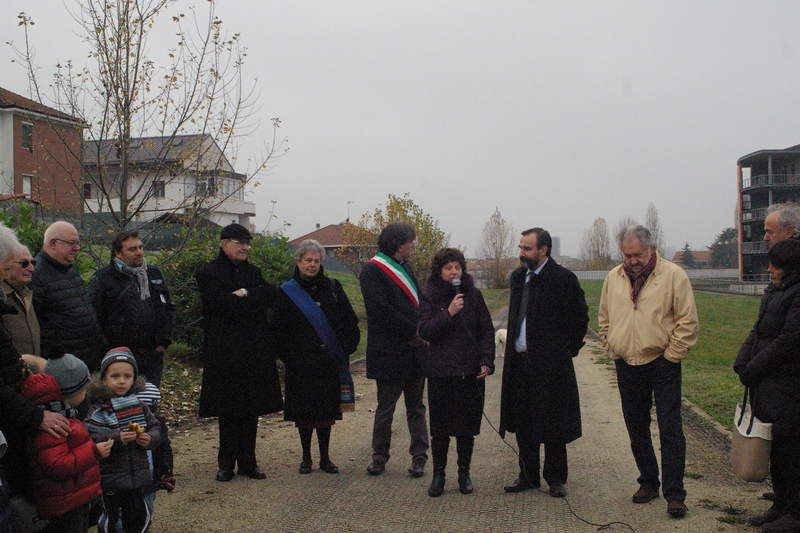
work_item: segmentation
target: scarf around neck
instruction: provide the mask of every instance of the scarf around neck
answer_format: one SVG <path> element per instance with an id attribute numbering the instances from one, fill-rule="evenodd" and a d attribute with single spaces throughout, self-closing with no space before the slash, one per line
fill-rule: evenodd
<path id="1" fill-rule="evenodd" d="M 142 265 L 138 267 L 130 267 L 117 258 L 114 258 L 114 262 L 121 272 L 137 279 L 139 287 L 141 300 L 146 300 L 150 297 L 149 282 L 147 274 L 147 266 L 146 259 L 143 259 Z"/>
<path id="2" fill-rule="evenodd" d="M 626 275 L 630 278 L 631 286 L 631 299 L 634 305 L 634 309 L 637 309 L 637 302 L 640 291 L 649 276 L 654 270 L 657 259 L 657 253 L 653 252 L 649 261 L 637 272 L 635 272 L 623 261 L 623 268 Z"/>

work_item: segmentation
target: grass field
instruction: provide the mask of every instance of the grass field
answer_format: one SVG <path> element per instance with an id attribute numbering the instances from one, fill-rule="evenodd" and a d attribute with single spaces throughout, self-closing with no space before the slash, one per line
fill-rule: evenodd
<path id="1" fill-rule="evenodd" d="M 760 297 L 696 292 L 695 297 L 698 313 L 700 332 L 697 344 L 690 352 L 688 360 L 683 364 L 683 395 L 704 410 L 716 420 L 728 428 L 732 427 L 731 420 L 736 402 L 740 400 L 744 390 L 732 368 L 740 346 L 747 336 L 757 317 Z M 582 281 L 590 316 L 590 328 L 597 332 L 597 317 L 602 281 Z"/>

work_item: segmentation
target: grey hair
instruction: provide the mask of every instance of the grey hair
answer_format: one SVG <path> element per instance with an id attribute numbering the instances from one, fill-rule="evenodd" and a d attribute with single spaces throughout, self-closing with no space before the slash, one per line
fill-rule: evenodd
<path id="1" fill-rule="evenodd" d="M 788 201 L 784 203 L 773 204 L 768 209 L 768 215 L 777 212 L 776 220 L 780 231 L 783 231 L 790 227 L 794 230 L 793 236 L 796 237 L 800 235 L 800 205 L 792 201 Z"/>
<path id="2" fill-rule="evenodd" d="M 646 250 L 653 246 L 652 237 L 650 230 L 643 226 L 638 224 L 632 224 L 622 228 L 617 235 L 617 243 L 620 251 L 625 240 L 633 238 L 640 240 L 642 245 Z"/>
<path id="3" fill-rule="evenodd" d="M 325 248 L 316 240 L 311 239 L 307 239 L 302 241 L 298 247 L 295 254 L 295 259 L 299 261 L 303 258 L 305 254 L 311 251 L 319 253 L 321 260 L 325 258 L 326 254 Z"/>
<path id="4" fill-rule="evenodd" d="M 14 230 L 7 227 L 0 221 L 0 261 L 6 261 L 9 257 L 13 258 L 18 252 L 19 248 L 21 245 Z"/>

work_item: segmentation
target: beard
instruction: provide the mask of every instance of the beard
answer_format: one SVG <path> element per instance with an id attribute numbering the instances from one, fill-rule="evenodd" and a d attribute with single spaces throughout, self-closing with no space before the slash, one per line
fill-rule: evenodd
<path id="1" fill-rule="evenodd" d="M 520 262 L 525 265 L 528 269 L 533 270 L 538 267 L 539 254 L 535 254 L 537 255 L 533 258 L 525 256 L 520 258 Z"/>

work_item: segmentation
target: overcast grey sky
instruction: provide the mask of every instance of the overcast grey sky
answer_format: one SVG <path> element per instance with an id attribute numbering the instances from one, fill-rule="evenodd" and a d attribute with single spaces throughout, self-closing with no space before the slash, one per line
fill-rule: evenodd
<path id="1" fill-rule="evenodd" d="M 483 226 L 496 208 L 519 230 L 540 225 L 561 238 L 562 253 L 577 255 L 582 233 L 599 216 L 611 227 L 626 214 L 643 222 L 648 201 L 656 205 L 668 246 L 704 249 L 723 228 L 734 225 L 737 158 L 756 150 L 800 145 L 800 1 L 577 2 L 501 1 L 307 1 L 221 0 L 218 13 L 229 31 L 239 32 L 248 52 L 245 73 L 260 80 L 261 137 L 270 136 L 269 117 L 279 117 L 291 148 L 249 197 L 257 203 L 261 228 L 273 200 L 277 217 L 292 224 L 284 231 L 291 239 L 328 224 L 353 219 L 385 202 L 389 193 L 409 195 L 469 255 L 473 255 Z M 58 60 L 85 61 L 86 54 L 74 33 L 75 27 L 60 0 L 5 0 L 0 32 L 3 41 L 23 39 L 14 14 L 24 10 L 34 18 L 38 62 L 46 76 Z M 0 48 L 0 86 L 27 95 L 25 72 L 11 63 L 11 49 Z M 190 2 L 177 0 L 170 9 L 185 11 Z M 251 142 L 240 155 L 246 157 L 259 143 Z"/>

